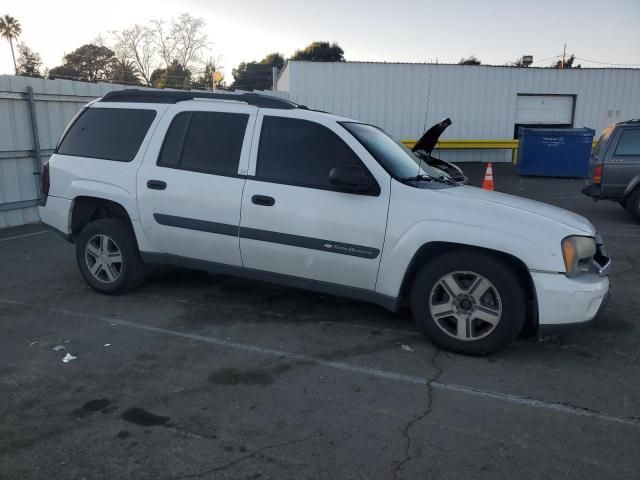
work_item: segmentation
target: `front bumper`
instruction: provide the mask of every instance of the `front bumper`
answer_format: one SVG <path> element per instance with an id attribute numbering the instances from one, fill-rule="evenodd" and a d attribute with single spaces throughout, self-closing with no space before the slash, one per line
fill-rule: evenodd
<path id="1" fill-rule="evenodd" d="M 609 296 L 609 277 L 605 274 L 591 273 L 581 277 L 571 278 L 561 273 L 531 272 L 536 292 L 538 307 L 539 331 L 540 336 L 556 335 L 591 323 L 605 309 Z"/>

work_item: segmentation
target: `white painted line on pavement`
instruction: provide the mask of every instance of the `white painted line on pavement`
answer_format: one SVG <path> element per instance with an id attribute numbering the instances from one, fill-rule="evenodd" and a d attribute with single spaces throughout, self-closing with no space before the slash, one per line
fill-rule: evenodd
<path id="1" fill-rule="evenodd" d="M 291 360 L 307 362 L 340 370 L 362 374 L 384 379 L 419 385 L 429 385 L 438 390 L 497 400 L 521 406 L 537 408 L 569 415 L 587 417 L 602 421 L 640 428 L 640 419 L 621 417 L 561 403 L 543 401 L 517 395 L 495 392 L 467 386 L 440 382 L 430 382 L 427 378 L 335 361 L 310 356 L 266 347 L 227 340 L 219 338 L 161 328 L 129 321 L 115 317 L 107 317 L 65 309 L 49 308 L 13 300 L 0 298 L 0 303 L 36 309 L 47 312 L 97 320 L 110 324 L 116 324 L 145 331 L 198 341 L 236 350 L 279 357 Z"/>
<path id="2" fill-rule="evenodd" d="M 53 233 L 49 230 L 42 230 L 44 231 L 40 231 L 24 234 L 13 236 L 12 237 L 0 238 L 0 242 L 4 242 L 6 241 L 18 239 L 42 234 L 47 233 Z"/>

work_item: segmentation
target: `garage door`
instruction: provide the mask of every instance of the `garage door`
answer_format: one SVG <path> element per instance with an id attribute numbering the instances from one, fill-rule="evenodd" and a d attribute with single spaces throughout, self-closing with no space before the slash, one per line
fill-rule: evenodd
<path id="1" fill-rule="evenodd" d="M 556 124 L 573 125 L 573 119 L 574 97 L 570 95 L 565 96 L 561 95 L 528 95 L 518 94 L 516 106 L 516 124 Z"/>

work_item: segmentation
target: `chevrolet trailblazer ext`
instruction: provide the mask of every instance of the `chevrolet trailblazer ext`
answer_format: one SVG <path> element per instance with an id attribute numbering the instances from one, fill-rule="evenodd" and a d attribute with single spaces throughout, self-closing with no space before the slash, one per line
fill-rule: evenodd
<path id="1" fill-rule="evenodd" d="M 524 330 L 552 333 L 593 320 L 607 301 L 609 262 L 600 237 L 586 218 L 545 204 L 457 184 L 438 169 L 419 165 L 413 154 L 381 129 L 350 119 L 311 110 L 281 99 L 253 94 L 212 94 L 188 92 L 127 90 L 112 92 L 86 106 L 70 123 L 43 172 L 42 221 L 75 243 L 78 268 L 91 287 L 105 294 L 120 294 L 141 284 L 146 263 L 165 263 L 269 281 L 372 302 L 394 311 L 409 303 L 417 326 L 434 342 L 450 350 L 468 354 L 484 354 L 500 349 Z"/>

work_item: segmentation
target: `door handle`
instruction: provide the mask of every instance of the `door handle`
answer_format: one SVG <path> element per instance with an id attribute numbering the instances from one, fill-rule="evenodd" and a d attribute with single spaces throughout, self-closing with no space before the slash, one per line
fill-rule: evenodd
<path id="1" fill-rule="evenodd" d="M 268 206 L 272 206 L 275 204 L 275 200 L 273 197 L 261 195 L 253 195 L 252 198 L 252 203 L 256 204 L 257 205 Z"/>
<path id="2" fill-rule="evenodd" d="M 166 182 L 158 180 L 148 180 L 147 183 L 147 187 L 150 189 L 158 190 L 162 190 L 166 189 L 167 185 Z"/>

